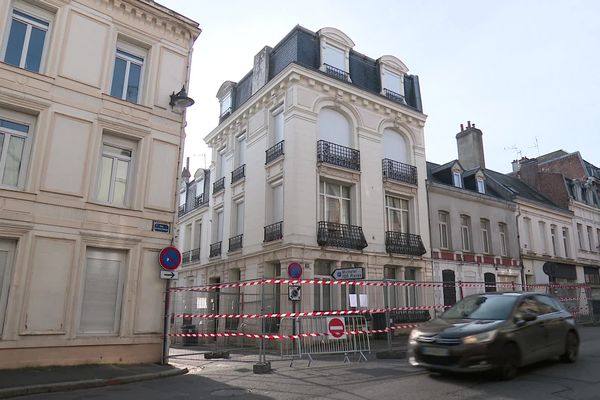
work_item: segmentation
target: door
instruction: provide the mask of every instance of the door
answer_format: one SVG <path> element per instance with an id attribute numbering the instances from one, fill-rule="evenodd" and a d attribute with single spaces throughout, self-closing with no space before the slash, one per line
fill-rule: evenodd
<path id="1" fill-rule="evenodd" d="M 564 348 L 569 327 L 565 320 L 566 314 L 560 310 L 560 307 L 556 304 L 556 300 L 548 296 L 542 295 L 535 295 L 536 300 L 540 302 L 540 310 L 541 314 L 539 318 L 543 320 L 544 325 L 547 332 L 549 357 L 562 354 L 564 352 Z"/>
<path id="2" fill-rule="evenodd" d="M 544 318 L 540 318 L 541 310 L 541 303 L 533 296 L 528 296 L 521 300 L 514 312 L 514 319 L 518 325 L 515 330 L 514 336 L 521 348 L 523 364 L 528 364 L 545 359 L 547 351 L 546 348 L 548 341 Z M 522 316 L 526 313 L 532 314 L 536 316 L 536 320 L 524 322 Z"/>
<path id="3" fill-rule="evenodd" d="M 453 306 L 456 302 L 456 295 L 455 276 L 455 272 L 452 270 L 442 270 L 443 289 L 444 305 L 447 306 Z"/>
<path id="4" fill-rule="evenodd" d="M 0 337 L 1 339 L 7 307 L 9 290 L 11 281 L 11 276 L 15 243 L 14 241 L 6 240 L 0 240 Z"/>
<path id="5" fill-rule="evenodd" d="M 215 289 L 214 291 L 210 291 L 208 297 L 208 310 L 210 314 L 219 314 L 219 307 L 220 289 Z M 210 329 L 210 333 L 218 333 L 218 330 L 220 318 L 213 318 L 208 321 L 212 321 L 212 329 Z M 220 285 L 220 277 L 213 277 L 209 279 L 209 286 L 216 285 Z"/>

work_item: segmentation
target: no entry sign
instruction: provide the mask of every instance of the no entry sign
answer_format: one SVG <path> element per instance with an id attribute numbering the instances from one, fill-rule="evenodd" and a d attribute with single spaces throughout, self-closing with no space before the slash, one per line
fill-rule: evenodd
<path id="1" fill-rule="evenodd" d="M 346 329 L 345 324 L 343 318 L 336 317 L 327 319 L 328 333 L 328 337 L 331 339 L 340 339 L 345 338 L 346 334 Z"/>

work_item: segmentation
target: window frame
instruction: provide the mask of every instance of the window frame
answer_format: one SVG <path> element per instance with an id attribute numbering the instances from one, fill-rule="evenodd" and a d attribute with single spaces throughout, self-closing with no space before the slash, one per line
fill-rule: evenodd
<path id="1" fill-rule="evenodd" d="M 233 232 L 235 232 L 235 235 L 230 235 L 231 237 L 245 234 L 244 233 L 245 225 L 245 205 L 244 198 L 240 198 L 233 201 L 232 223 L 231 230 Z M 241 217 L 241 223 L 240 220 L 240 215 Z"/>
<path id="2" fill-rule="evenodd" d="M 0 340 L 2 339 L 5 322 L 7 316 L 8 300 L 14 270 L 15 252 L 18 241 L 2 237 L 0 240 L 0 250 L 7 252 L 6 264 L 3 275 L 0 275 Z"/>
<path id="3" fill-rule="evenodd" d="M 440 244 L 440 249 L 450 249 L 450 238 L 449 233 L 450 217 L 448 212 L 444 211 L 438 211 L 438 224 Z M 441 217 L 442 215 L 446 218 L 444 222 Z M 445 234 L 445 244 L 444 242 L 444 238 L 443 234 Z"/>
<path id="4" fill-rule="evenodd" d="M 484 218 L 480 219 L 480 223 L 482 238 L 482 252 L 485 254 L 489 254 L 493 251 L 491 251 L 490 230 L 490 221 Z"/>
<path id="5" fill-rule="evenodd" d="M 235 137 L 235 168 L 238 168 L 246 164 L 247 158 L 247 136 L 245 131 L 239 135 Z"/>
<path id="6" fill-rule="evenodd" d="M 137 168 L 137 156 L 139 145 L 139 140 L 121 136 L 110 132 L 103 132 L 101 138 L 99 159 L 96 177 L 95 196 L 95 201 L 101 204 L 121 208 L 132 208 L 135 198 L 135 172 Z M 129 159 L 129 165 L 126 184 L 124 200 L 124 204 L 114 204 L 114 197 L 111 200 L 111 192 L 114 196 L 114 181 L 111 173 L 111 183 L 109 189 L 109 197 L 108 201 L 104 201 L 99 198 L 100 194 L 100 187 L 102 176 L 102 161 L 105 156 L 104 147 L 105 145 L 127 151 L 131 152 Z M 113 160 L 112 170 L 114 171 L 116 167 Z M 121 158 L 112 158 L 114 160 Z"/>
<path id="7" fill-rule="evenodd" d="M 461 250 L 467 252 L 472 252 L 471 239 L 471 235 L 470 231 L 471 229 L 471 217 L 465 214 L 461 214 L 460 217 L 461 244 Z"/>
<path id="8" fill-rule="evenodd" d="M 23 190 L 25 186 L 28 173 L 33 141 L 33 137 L 36 126 L 36 117 L 7 109 L 0 108 L 0 119 L 5 121 L 27 126 L 27 132 L 25 133 L 12 129 L 0 127 L 0 133 L 4 134 L 3 144 L 0 148 L 0 189 L 12 189 Z M 24 143 L 16 185 L 9 185 L 3 183 L 7 153 L 8 153 L 8 144 L 7 137 L 13 136 L 24 137 Z"/>
<path id="9" fill-rule="evenodd" d="M 507 240 L 507 224 L 500 222 L 498 225 L 500 244 L 501 256 L 508 256 L 509 252 L 509 248 Z"/>
<path id="10" fill-rule="evenodd" d="M 578 238 L 579 248 L 580 250 L 584 250 L 585 248 L 584 243 L 585 243 L 583 235 L 583 225 L 580 223 L 576 223 L 576 226 Z"/>
<path id="11" fill-rule="evenodd" d="M 564 253 L 565 258 L 570 258 L 571 254 L 570 242 L 568 237 L 569 235 L 569 231 L 567 227 L 563 227 L 562 230 L 562 237 L 563 241 Z"/>
<path id="12" fill-rule="evenodd" d="M 386 89 L 399 95 L 404 98 L 405 94 L 404 85 L 404 74 L 399 73 L 395 72 L 388 68 L 384 67 L 383 66 L 381 75 L 382 79 L 381 85 L 382 89 Z M 398 81 L 393 83 L 399 83 L 399 91 L 394 90 L 386 85 L 392 80 L 396 80 Z"/>
<path id="13" fill-rule="evenodd" d="M 391 194 L 386 193 L 385 196 L 386 231 L 389 231 L 405 233 L 410 233 L 411 224 L 410 219 L 411 214 L 410 213 L 411 206 L 410 199 L 405 198 Z M 391 220 L 392 222 L 391 214 L 394 212 L 398 212 L 400 215 L 400 229 L 399 231 L 391 229 Z M 400 200 L 400 208 L 397 208 L 389 204 L 388 203 L 388 199 L 395 199 Z M 404 226 L 404 217 L 406 217 L 406 226 Z M 402 208 L 404 206 L 402 205 L 406 204 L 406 208 Z"/>
<path id="14" fill-rule="evenodd" d="M 34 73 L 41 74 L 45 73 L 48 52 L 48 48 L 50 44 L 55 15 L 55 12 L 33 5 L 23 1 L 15 1 L 9 9 L 7 19 L 9 20 L 6 26 L 2 46 L 1 59 L 3 63 Z M 4 61 L 8 50 L 10 31 L 12 26 L 15 10 L 32 18 L 47 22 L 46 33 L 44 39 L 43 48 L 40 57 L 40 65 L 38 71 L 34 71 L 21 66 L 26 61 L 27 55 L 24 48 L 29 48 L 30 43 L 24 44 L 21 53 L 21 58 L 18 66 L 13 64 L 9 64 Z M 30 38 L 30 30 L 28 27 L 25 39 Z"/>
<path id="15" fill-rule="evenodd" d="M 592 226 L 587 225 L 586 227 L 586 231 L 588 239 L 589 249 L 590 252 L 595 252 L 594 247 L 593 234 L 593 230 Z"/>
<path id="16" fill-rule="evenodd" d="M 270 137 L 270 145 L 273 146 L 285 139 L 285 129 L 284 127 L 285 123 L 284 112 L 284 108 L 282 104 L 271 111 L 271 116 L 272 124 L 273 128 Z M 278 134 L 279 133 L 281 134 L 279 139 Z"/>
<path id="17" fill-rule="evenodd" d="M 353 211 L 353 197 L 352 193 L 353 189 L 353 185 L 336 182 L 325 179 L 320 179 L 319 184 L 319 211 L 320 221 L 324 221 L 344 225 L 353 225 L 354 220 Z M 327 199 L 337 199 L 339 204 L 339 221 L 330 221 L 327 219 L 329 208 Z M 327 194 L 327 189 L 328 185 L 339 186 L 340 192 L 339 196 Z M 344 216 L 345 210 L 344 206 L 347 201 L 348 207 L 348 214 L 346 217 L 346 222 L 344 222 Z M 344 188 L 348 188 L 348 197 L 344 197 Z"/>
<path id="18" fill-rule="evenodd" d="M 481 194 L 486 194 L 486 187 L 484 178 L 478 177 L 476 179 L 477 189 L 477 191 Z"/>
<path id="19" fill-rule="evenodd" d="M 143 104 L 144 88 L 144 83 L 146 72 L 146 67 L 148 63 L 149 51 L 147 48 L 132 43 L 120 37 L 116 42 L 112 60 L 112 69 L 109 94 L 113 97 L 134 104 Z M 138 91 L 136 101 L 131 101 L 127 99 L 127 89 L 129 78 L 129 74 L 131 63 L 140 65 L 140 75 L 138 85 Z M 123 79 L 123 86 L 121 89 L 121 96 L 116 96 L 112 94 L 112 89 L 115 77 L 115 63 L 117 58 L 119 58 L 119 53 L 122 53 L 120 58 L 126 62 L 126 67 Z M 135 59 L 141 59 L 141 63 Z"/>
<path id="20" fill-rule="evenodd" d="M 462 175 L 460 172 L 456 171 L 452 171 L 453 186 L 457 187 L 458 188 L 463 188 Z"/>
<path id="21" fill-rule="evenodd" d="M 232 110 L 232 92 L 230 89 L 221 99 L 219 105 L 220 113 L 220 117 L 223 117 L 227 112 L 231 112 Z M 223 106 L 227 105 L 227 107 Z"/>
<path id="22" fill-rule="evenodd" d="M 557 226 L 553 224 L 552 224 L 550 228 L 551 236 L 551 241 L 553 253 L 552 255 L 554 256 L 558 256 L 557 241 L 557 231 L 556 233 Z"/>

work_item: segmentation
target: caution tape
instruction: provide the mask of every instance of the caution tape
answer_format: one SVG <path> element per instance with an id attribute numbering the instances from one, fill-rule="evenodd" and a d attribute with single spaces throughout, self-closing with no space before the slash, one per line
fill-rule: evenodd
<path id="1" fill-rule="evenodd" d="M 262 334 L 242 333 L 231 332 L 233 333 L 171 333 L 167 336 L 174 337 L 191 337 L 204 338 L 211 337 L 209 338 L 222 337 L 244 337 L 254 339 L 297 339 L 307 337 L 324 337 L 331 336 L 328 332 L 312 333 L 301 333 L 293 335 Z M 346 331 L 345 334 L 348 335 L 371 334 L 376 333 L 385 333 L 401 329 L 411 329 L 418 326 L 414 324 L 406 324 L 402 325 L 396 325 L 390 328 L 362 330 Z"/>
<path id="2" fill-rule="evenodd" d="M 175 314 L 174 317 L 179 318 L 198 318 L 202 319 L 223 318 L 245 318 L 249 319 L 264 318 L 306 317 L 317 316 L 353 315 L 360 314 L 371 314 L 384 313 L 390 311 L 428 310 L 449 308 L 451 306 L 437 305 L 432 306 L 421 306 L 399 307 L 364 310 L 350 310 L 328 311 L 299 312 L 287 313 L 255 314 Z"/>

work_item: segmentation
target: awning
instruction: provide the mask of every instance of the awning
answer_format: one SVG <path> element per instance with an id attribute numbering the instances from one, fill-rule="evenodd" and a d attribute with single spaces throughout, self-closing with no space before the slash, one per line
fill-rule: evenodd
<path id="1" fill-rule="evenodd" d="M 569 264 L 558 263 L 550 262 L 545 262 L 543 266 L 543 272 L 549 276 L 555 278 L 560 278 L 564 279 L 577 280 L 576 270 L 575 265 Z"/>

